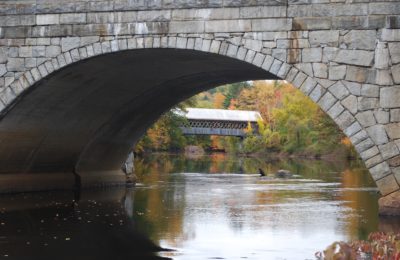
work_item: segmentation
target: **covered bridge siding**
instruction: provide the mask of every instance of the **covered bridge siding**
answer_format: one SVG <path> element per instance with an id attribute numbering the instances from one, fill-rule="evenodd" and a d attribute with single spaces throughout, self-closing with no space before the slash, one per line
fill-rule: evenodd
<path id="1" fill-rule="evenodd" d="M 261 119 L 262 120 L 260 113 L 256 111 L 225 110 L 221 109 L 188 108 L 185 114 L 187 121 L 181 128 L 184 134 L 189 135 L 209 135 L 232 136 L 244 137 L 246 134 L 246 130 L 250 124 L 252 129 L 257 129 L 257 121 Z"/>

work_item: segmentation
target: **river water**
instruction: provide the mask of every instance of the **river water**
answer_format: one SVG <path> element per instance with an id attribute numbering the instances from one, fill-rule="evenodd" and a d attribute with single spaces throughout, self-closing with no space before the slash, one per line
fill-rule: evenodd
<path id="1" fill-rule="evenodd" d="M 365 239 L 371 231 L 400 231 L 400 219 L 378 218 L 377 200 L 379 196 L 376 187 L 363 165 L 355 161 L 283 161 L 267 162 L 265 158 L 232 157 L 222 154 L 216 154 L 189 158 L 180 155 L 154 154 L 135 160 L 135 166 L 139 181 L 138 185 L 133 189 L 117 188 L 76 192 L 43 192 L 0 196 L 0 258 L 11 259 L 190 259 L 315 259 L 314 253 L 324 249 L 334 241 L 342 240 Z M 288 169 L 294 174 L 289 178 L 279 178 L 273 175 L 279 169 Z M 260 168 L 270 176 L 260 177 L 257 173 Z"/>

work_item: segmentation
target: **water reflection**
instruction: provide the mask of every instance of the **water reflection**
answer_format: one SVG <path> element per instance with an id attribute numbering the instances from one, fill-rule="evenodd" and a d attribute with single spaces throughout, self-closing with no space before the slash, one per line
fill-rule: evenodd
<path id="1" fill-rule="evenodd" d="M 75 201 L 76 196 L 71 192 L 36 193 L 0 196 L 0 258 L 13 259 L 158 259 L 166 258 L 181 259 L 312 259 L 314 252 L 323 249 L 335 240 L 364 239 L 372 230 L 400 231 L 400 219 L 377 219 L 377 191 L 373 182 L 362 165 L 355 162 L 283 161 L 267 162 L 262 158 L 241 158 L 225 156 L 220 154 L 189 159 L 178 155 L 157 154 L 136 160 L 136 170 L 140 184 L 131 190 L 123 188 L 102 190 L 86 191 L 81 194 L 79 200 Z M 293 172 L 299 177 L 292 179 L 261 178 L 255 175 L 259 168 L 270 174 L 282 168 Z M 175 251 L 160 251 L 161 247 L 175 249 Z"/>

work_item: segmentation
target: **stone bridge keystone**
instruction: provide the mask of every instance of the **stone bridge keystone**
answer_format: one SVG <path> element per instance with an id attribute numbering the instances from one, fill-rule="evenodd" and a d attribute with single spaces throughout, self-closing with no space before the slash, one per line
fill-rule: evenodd
<path id="1" fill-rule="evenodd" d="M 381 214 L 400 215 L 400 2 L 371 0 L 359 1 L 297 1 L 293 0 L 239 1 L 229 0 L 195 1 L 161 0 L 145 1 L 115 0 L 111 1 L 95 0 L 18 0 L 10 1 L 0 0 L 0 190 L 4 192 L 94 186 L 124 182 L 127 176 L 120 170 L 131 147 L 158 116 L 176 103 L 201 91 L 223 84 L 240 81 L 262 79 L 283 79 L 288 81 L 319 105 L 338 125 L 351 140 L 383 195 L 379 202 Z"/>

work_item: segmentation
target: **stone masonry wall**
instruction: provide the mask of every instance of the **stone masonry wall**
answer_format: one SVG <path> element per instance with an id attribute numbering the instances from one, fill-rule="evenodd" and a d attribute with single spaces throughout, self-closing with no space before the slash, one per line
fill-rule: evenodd
<path id="1" fill-rule="evenodd" d="M 29 0 L 25 1 L 0 1 L 0 110 L 4 113 L 11 102 L 26 89 L 54 71 L 74 62 L 104 53 L 136 48 L 179 48 L 218 53 L 254 64 L 290 82 L 317 103 L 328 113 L 351 140 L 365 163 L 383 195 L 400 196 L 399 186 L 400 180 L 400 1 L 352 1 L 332 0 L 266 1 L 212 0 L 204 1 L 152 0 L 78 1 Z"/>

